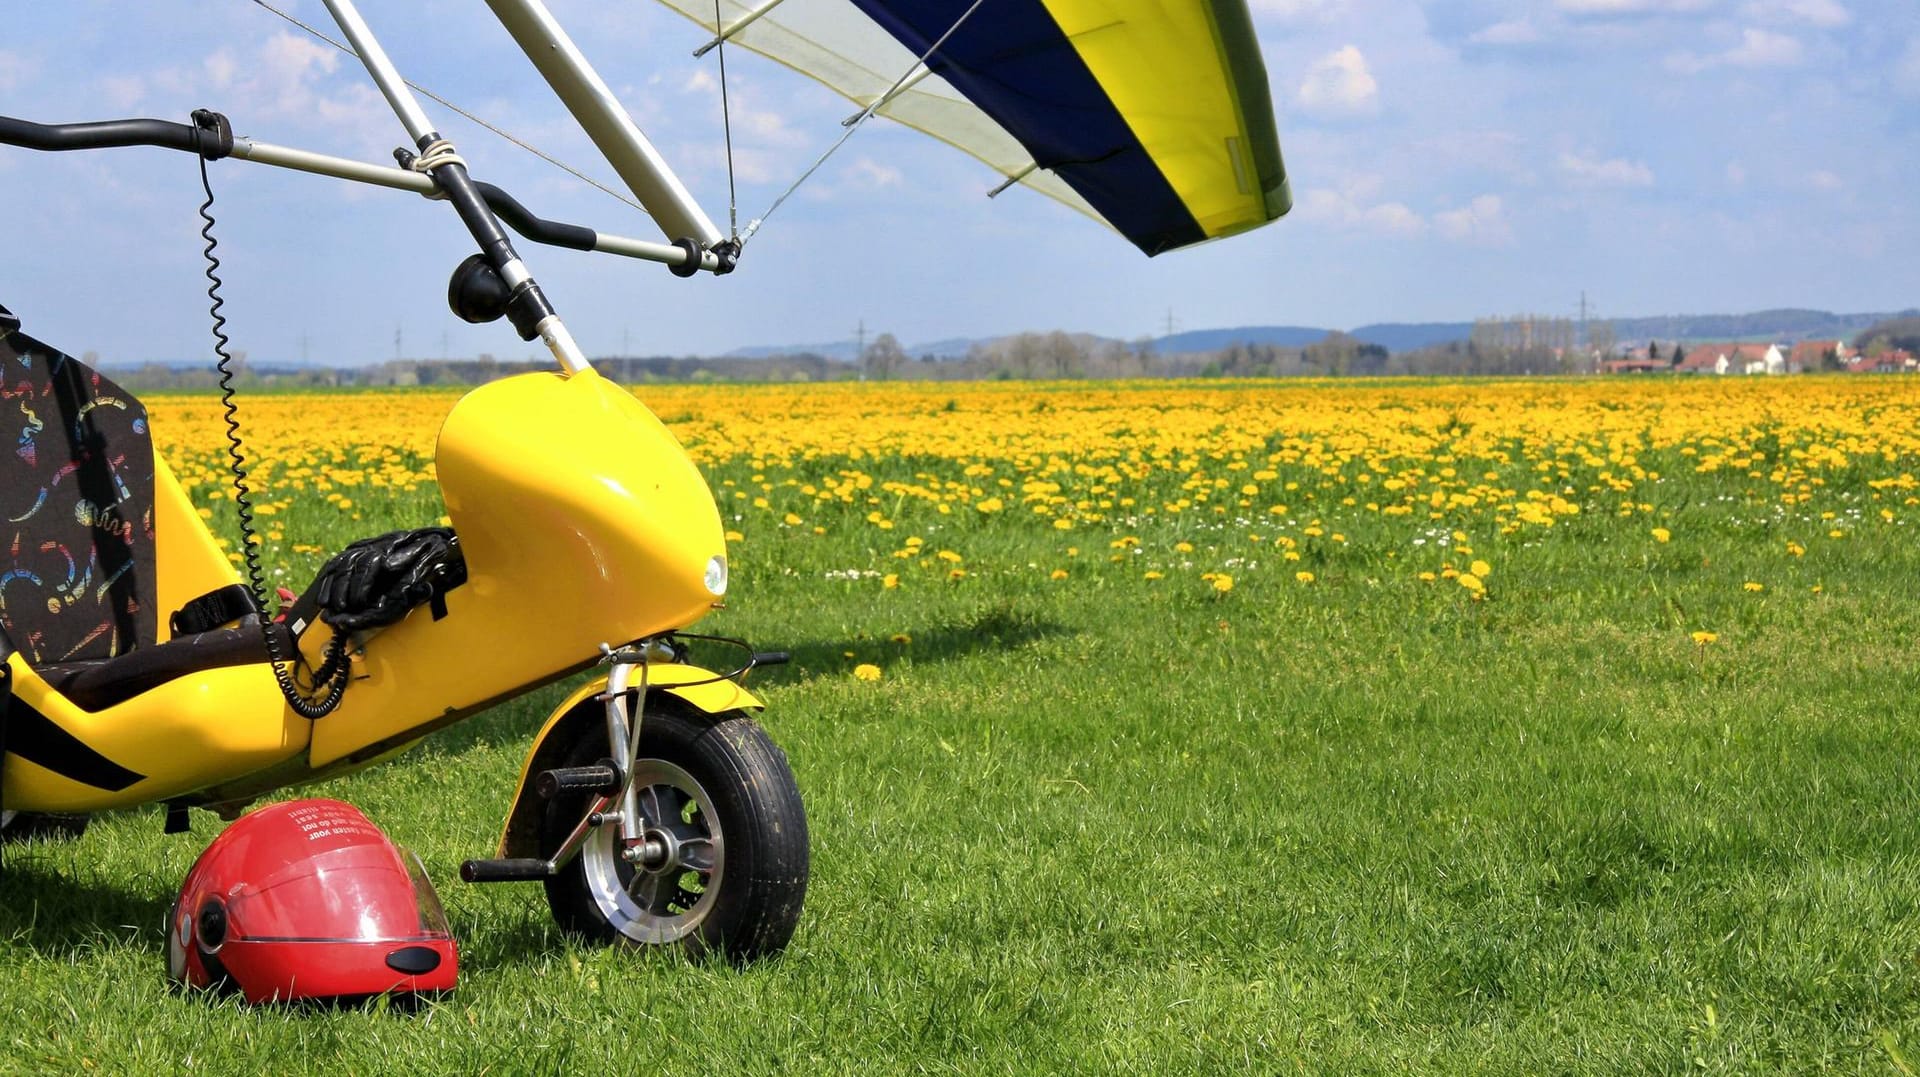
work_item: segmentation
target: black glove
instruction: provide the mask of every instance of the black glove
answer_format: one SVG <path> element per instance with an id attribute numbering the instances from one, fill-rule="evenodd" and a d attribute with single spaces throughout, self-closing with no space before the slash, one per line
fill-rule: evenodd
<path id="1" fill-rule="evenodd" d="M 434 527 L 395 532 L 354 542 L 330 559 L 315 582 L 314 592 L 321 619 L 342 634 L 388 625 L 400 620 L 411 610 L 465 581 L 465 564 L 452 529 Z"/>

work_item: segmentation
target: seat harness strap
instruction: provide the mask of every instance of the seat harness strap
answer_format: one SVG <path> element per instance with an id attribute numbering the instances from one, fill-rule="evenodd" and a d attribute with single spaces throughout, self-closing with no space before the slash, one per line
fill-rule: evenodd
<path id="1" fill-rule="evenodd" d="M 227 625 L 262 612 L 248 587 L 243 584 L 231 584 L 206 593 L 190 601 L 171 615 L 169 622 L 173 638 L 197 634 Z"/>

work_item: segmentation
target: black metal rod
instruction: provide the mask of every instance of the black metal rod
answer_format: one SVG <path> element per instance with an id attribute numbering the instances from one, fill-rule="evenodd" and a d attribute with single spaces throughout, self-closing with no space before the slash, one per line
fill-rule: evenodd
<path id="1" fill-rule="evenodd" d="M 202 152 L 200 136 L 193 125 L 153 119 L 133 119 L 48 125 L 0 115 L 0 144 L 41 151 L 65 151 L 146 146 L 189 152 Z M 473 181 L 473 186 L 498 218 L 524 237 L 537 243 L 584 251 L 594 251 L 599 238 L 593 228 L 539 217 L 506 191 L 493 184 Z"/>
<path id="2" fill-rule="evenodd" d="M 522 236 L 537 243 L 584 251 L 594 251 L 599 239 L 597 232 L 589 227 L 545 219 L 535 215 L 506 191 L 490 183 L 474 181 L 474 186 L 497 217 Z"/>
<path id="3" fill-rule="evenodd" d="M 41 124 L 10 117 L 0 117 L 0 143 L 38 150 L 59 151 L 140 146 L 150 146 L 199 153 L 201 136 L 193 125 L 153 119 L 134 119 L 58 124 Z"/>

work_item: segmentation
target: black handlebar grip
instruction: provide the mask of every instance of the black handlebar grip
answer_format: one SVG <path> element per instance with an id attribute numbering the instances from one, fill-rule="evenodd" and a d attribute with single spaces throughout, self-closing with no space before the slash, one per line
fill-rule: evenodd
<path id="1" fill-rule="evenodd" d="M 535 858 L 510 858 L 506 859 L 483 860 L 471 859 L 462 863 L 460 870 L 461 879 L 469 883 L 530 881 L 548 878 L 548 861 Z"/>
<path id="2" fill-rule="evenodd" d="M 535 779 L 535 793 L 543 799 L 549 800 L 566 793 L 584 792 L 599 794 L 610 794 L 618 790 L 621 776 L 610 760 L 602 760 L 600 764 L 585 767 L 557 768 L 541 772 Z"/>

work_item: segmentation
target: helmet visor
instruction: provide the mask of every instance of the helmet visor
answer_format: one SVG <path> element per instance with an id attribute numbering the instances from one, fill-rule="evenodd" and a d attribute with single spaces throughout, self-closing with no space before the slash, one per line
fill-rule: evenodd
<path id="1" fill-rule="evenodd" d="M 295 862 L 258 886 L 228 895 L 227 904 L 236 935 L 257 941 L 319 941 L 394 942 L 443 940 L 452 938 L 444 911 L 419 858 L 410 851 L 384 842 L 335 849 Z"/>

